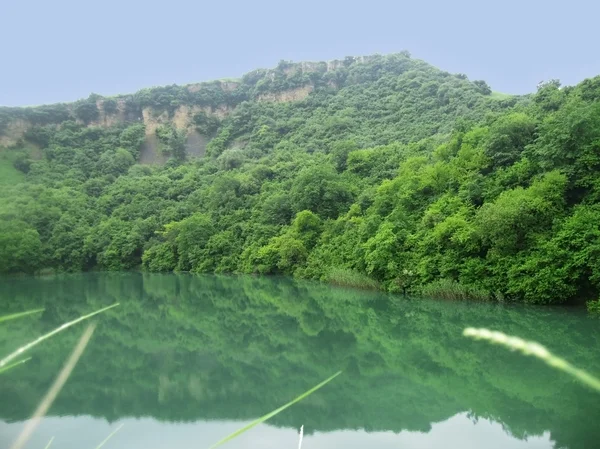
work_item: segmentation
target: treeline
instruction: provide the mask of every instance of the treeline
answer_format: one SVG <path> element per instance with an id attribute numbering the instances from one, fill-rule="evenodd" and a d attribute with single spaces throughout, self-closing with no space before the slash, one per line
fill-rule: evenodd
<path id="1" fill-rule="evenodd" d="M 300 88 L 308 88 L 316 93 L 306 107 L 297 109 L 299 117 L 318 106 L 327 107 L 329 114 L 339 108 L 367 107 L 371 110 L 357 115 L 362 119 L 375 113 L 380 122 L 384 114 L 389 121 L 399 118 L 390 114 L 390 105 L 398 112 L 404 107 L 417 108 L 422 112 L 434 107 L 446 107 L 445 114 L 460 104 L 461 114 L 469 114 L 469 110 L 476 109 L 481 106 L 482 100 L 473 93 L 479 93 L 486 97 L 492 92 L 484 81 L 469 82 L 464 74 L 454 75 L 436 69 L 422 61 L 411 58 L 407 51 L 397 54 L 384 56 L 376 55 L 360 58 L 348 57 L 341 61 L 312 63 L 295 63 L 281 61 L 276 68 L 255 70 L 246 74 L 240 79 L 220 80 L 185 86 L 174 85 L 142 89 L 134 94 L 109 97 L 93 94 L 86 98 L 70 104 L 64 103 L 31 107 L 0 107 L 0 135 L 5 132 L 10 123 L 22 119 L 35 126 L 55 125 L 71 120 L 86 124 L 97 121 L 102 113 L 109 116 L 120 112 L 125 122 L 134 122 L 142 118 L 142 110 L 149 107 L 155 116 L 166 112 L 170 117 L 181 106 L 198 106 L 213 110 L 220 108 L 231 108 L 256 102 L 263 97 L 293 91 Z M 340 96 L 335 105 L 328 105 L 332 95 L 346 88 L 351 99 Z M 387 97 L 391 102 L 386 105 L 367 102 L 365 96 Z M 418 98 L 411 99 L 404 105 L 397 104 L 405 99 L 401 92 L 419 93 Z M 258 114 L 263 121 L 269 119 L 270 113 Z M 233 132 L 239 134 L 239 128 Z"/>
<path id="2" fill-rule="evenodd" d="M 187 162 L 180 151 L 160 169 L 135 164 L 144 133 L 143 124 L 111 129 L 89 128 L 70 122 L 33 128 L 27 138 L 42 149 L 43 157 L 19 160 L 28 182 L 1 190 L 0 272 L 35 271 L 46 268 L 71 271 L 144 269 L 154 271 L 277 273 L 322 280 L 353 279 L 392 291 L 455 288 L 472 297 L 534 303 L 551 303 L 598 299 L 600 284 L 600 220 L 598 172 L 600 165 L 600 77 L 585 81 L 578 86 L 561 88 L 557 82 L 545 83 L 532 97 L 497 100 L 480 84 L 440 71 L 402 54 L 349 66 L 344 88 L 318 88 L 304 100 L 292 103 L 242 102 L 231 116 L 210 126 L 214 135 L 205 158 Z M 199 127 L 208 125 L 202 116 L 198 118 Z"/>

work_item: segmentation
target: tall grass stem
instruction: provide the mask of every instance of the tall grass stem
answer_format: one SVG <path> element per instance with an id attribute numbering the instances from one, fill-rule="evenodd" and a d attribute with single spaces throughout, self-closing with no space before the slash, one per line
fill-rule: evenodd
<path id="1" fill-rule="evenodd" d="M 313 393 L 331 381 L 342 373 L 342 371 L 338 371 L 338 372 L 309 390 L 284 405 L 273 411 L 259 418 L 236 431 L 214 444 L 208 449 L 213 449 L 227 442 L 245 432 L 249 430 L 257 425 L 262 423 L 274 416 Z"/>
<path id="2" fill-rule="evenodd" d="M 80 317 L 70 322 L 64 324 L 50 332 L 21 347 L 0 361 L 0 369 L 23 353 L 56 334 L 78 323 L 119 305 L 119 302 L 112 305 L 86 315 Z"/>
<path id="3" fill-rule="evenodd" d="M 11 320 L 16 319 L 33 314 L 37 313 L 42 312 L 46 309 L 43 308 L 39 308 L 41 309 L 37 309 L 18 313 L 4 316 L 0 316 L 0 323 L 3 322 Z"/>
<path id="4" fill-rule="evenodd" d="M 45 449 L 49 449 L 52 444 L 55 437 L 53 436 L 48 443 L 45 448 Z"/>
<path id="5" fill-rule="evenodd" d="M 507 335 L 501 332 L 491 330 L 483 328 L 478 329 L 474 328 L 465 328 L 462 335 L 479 340 L 486 340 L 494 344 L 500 344 L 512 350 L 536 357 L 552 367 L 562 371 L 572 376 L 584 384 L 595 390 L 600 392 L 600 380 L 587 372 L 574 366 L 565 360 L 553 354 L 547 349 L 539 343 L 531 341 L 527 341 L 517 337 Z"/>
<path id="6" fill-rule="evenodd" d="M 299 431 L 299 438 L 298 449 L 301 449 L 302 445 L 303 435 L 303 425 L 302 425 Z"/>
<path id="7" fill-rule="evenodd" d="M 27 362 L 32 359 L 29 356 L 28 358 L 15 362 L 6 366 L 2 368 L 0 368 L 0 374 L 1 374 L 9 370 Z"/>
<path id="8" fill-rule="evenodd" d="M 123 424 L 121 424 L 98 445 L 95 449 L 100 449 L 125 425 Z"/>
<path id="9" fill-rule="evenodd" d="M 10 449 L 22 449 L 29 439 L 39 424 L 42 418 L 47 412 L 62 389 L 84 351 L 95 329 L 95 324 L 90 324 L 82 335 L 66 363 L 35 411 L 32 417 L 26 424 L 24 428 Z"/>

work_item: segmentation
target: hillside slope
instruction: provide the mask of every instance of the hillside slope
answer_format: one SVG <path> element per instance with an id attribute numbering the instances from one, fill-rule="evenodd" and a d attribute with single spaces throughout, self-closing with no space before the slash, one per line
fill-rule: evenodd
<path id="1" fill-rule="evenodd" d="M 149 89 L 127 96 L 109 98 L 92 97 L 74 104 L 0 110 L 0 127 L 15 167 L 25 174 L 25 183 L 0 191 L 0 271 L 75 270 L 121 270 L 139 267 L 154 271 L 170 271 L 279 273 L 356 285 L 377 285 L 393 291 L 422 290 L 429 294 L 545 303 L 598 298 L 600 282 L 595 256 L 600 245 L 597 175 L 600 164 L 600 78 L 588 79 L 576 87 L 561 88 L 556 82 L 546 83 L 534 96 L 495 99 L 484 82 L 471 82 L 462 75 L 451 75 L 403 54 L 321 63 L 280 64 L 276 69 L 251 72 L 239 80 Z"/>
<path id="2" fill-rule="evenodd" d="M 290 63 L 282 61 L 276 69 L 251 71 L 241 79 L 145 89 L 134 94 L 107 98 L 93 94 L 88 98 L 75 103 L 49 105 L 31 108 L 0 108 L 0 145 L 11 146 L 28 137 L 37 127 L 73 121 L 80 125 L 105 127 L 141 123 L 145 124 L 146 144 L 154 147 L 157 128 L 165 125 L 177 129 L 183 137 L 190 155 L 204 154 L 205 143 L 217 134 L 221 139 L 225 133 L 229 142 L 238 137 L 247 143 L 265 124 L 280 137 L 302 142 L 304 133 L 327 121 L 321 134 L 331 134 L 338 138 L 351 135 L 360 137 L 360 144 L 369 146 L 397 141 L 415 141 L 439 132 L 449 132 L 456 117 L 479 118 L 483 110 L 497 109 L 504 103 L 491 100 L 489 88 L 482 82 L 469 82 L 464 75 L 451 75 L 403 53 L 387 56 L 348 57 L 344 60 L 315 63 Z M 509 98 L 504 104 L 516 102 L 516 98 Z M 204 137 L 198 145 L 198 135 Z"/>

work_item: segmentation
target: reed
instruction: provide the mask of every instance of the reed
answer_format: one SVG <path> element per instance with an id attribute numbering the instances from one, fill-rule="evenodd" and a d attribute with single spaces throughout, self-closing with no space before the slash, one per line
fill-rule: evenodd
<path id="1" fill-rule="evenodd" d="M 302 425 L 299 431 L 299 438 L 298 449 L 301 449 L 302 445 L 303 437 L 303 428 L 304 426 Z"/>
<path id="2" fill-rule="evenodd" d="M 420 288 L 420 294 L 425 297 L 436 299 L 455 300 L 469 300 L 486 301 L 490 299 L 490 295 L 489 292 L 465 285 L 453 280 L 445 279 L 441 279 L 432 282 Z"/>
<path id="3" fill-rule="evenodd" d="M 64 365 L 61 371 L 38 406 L 33 415 L 27 422 L 25 426 L 15 442 L 10 449 L 22 449 L 25 445 L 39 424 L 42 418 L 47 412 L 62 389 L 84 351 L 92 336 L 95 328 L 95 324 L 90 324 L 82 335 L 69 358 Z"/>
<path id="4" fill-rule="evenodd" d="M 209 449 L 213 449 L 235 438 L 241 434 L 266 421 L 289 407 L 305 398 L 327 384 L 343 372 L 339 371 L 330 377 L 302 394 L 291 401 L 271 412 L 259 418 L 234 432 L 219 441 L 210 447 Z"/>
<path id="5" fill-rule="evenodd" d="M 15 362 L 6 366 L 2 368 L 0 368 L 0 374 L 1 374 L 9 370 L 27 362 L 32 359 L 29 356 L 28 358 Z"/>
<path id="6" fill-rule="evenodd" d="M 349 287 L 360 289 L 370 289 L 375 290 L 380 288 L 379 283 L 366 275 L 350 269 L 340 268 L 331 268 L 326 276 L 326 281 L 334 285 Z"/>
<path id="7" fill-rule="evenodd" d="M 45 448 L 45 449 L 49 449 L 52 444 L 55 437 L 53 436 L 48 443 Z"/>
<path id="8" fill-rule="evenodd" d="M 50 332 L 39 337 L 35 340 L 21 347 L 1 360 L 0 361 L 0 370 L 13 360 L 32 348 L 60 332 L 80 322 L 106 311 L 119 305 L 119 302 L 112 305 L 80 317 L 70 322 L 64 324 Z"/>
<path id="9" fill-rule="evenodd" d="M 18 313 L 9 315 L 1 316 L 0 317 L 0 323 L 11 320 L 16 319 L 27 316 L 33 314 L 42 312 L 46 309 L 43 308 L 39 308 L 41 309 L 37 309 Z"/>
<path id="10" fill-rule="evenodd" d="M 539 343 L 531 341 L 527 341 L 517 337 L 507 335 L 501 332 L 491 330 L 483 328 L 478 329 L 474 328 L 465 328 L 462 335 L 479 340 L 485 340 L 491 343 L 505 346 L 511 350 L 520 352 L 525 355 L 537 358 L 552 367 L 568 374 L 595 390 L 600 392 L 600 380 L 587 372 L 574 366 L 565 360 L 553 354 L 547 349 Z"/>
<path id="11" fill-rule="evenodd" d="M 119 425 L 114 431 L 105 438 L 95 449 L 100 449 L 119 431 L 120 431 L 124 424 Z"/>

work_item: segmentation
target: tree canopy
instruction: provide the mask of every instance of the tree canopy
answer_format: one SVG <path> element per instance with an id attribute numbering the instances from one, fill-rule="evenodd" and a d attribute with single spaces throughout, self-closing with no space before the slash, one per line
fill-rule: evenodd
<path id="1" fill-rule="evenodd" d="M 29 272 L 49 268 L 63 271 L 144 269 L 154 271 L 276 273 L 326 280 L 337 269 L 369 277 L 386 290 L 418 289 L 444 279 L 475 289 L 488 299 L 546 304 L 599 299 L 600 287 L 595 250 L 600 232 L 597 207 L 600 193 L 600 77 L 563 89 L 558 82 L 544 83 L 530 96 L 499 99 L 490 94 L 488 84 L 445 73 L 404 53 L 359 61 L 351 58 L 335 66 L 281 63 L 275 70 L 252 72 L 239 81 L 206 83 L 195 89 L 180 85 L 146 90 L 109 100 L 94 95 L 73 105 L 55 105 L 28 109 L 0 108 L 0 134 L 19 116 L 33 124 L 19 144 L 0 151 L 17 155 L 0 161 L 12 161 L 22 183 L 5 185 L 0 194 L 2 272 Z M 204 157 L 193 158 L 186 151 L 185 132 L 169 122 L 153 132 L 167 161 L 164 165 L 140 165 L 140 152 L 147 138 L 145 125 L 137 120 L 143 107 L 172 118 L 181 106 L 208 108 L 194 115 L 191 127 L 209 141 Z M 123 113 L 124 120 L 113 126 L 96 126 L 99 105 L 104 113 Z M 280 95 L 304 92 L 293 101 L 281 100 Z M 229 114 L 218 117 L 214 111 L 226 107 Z"/>

